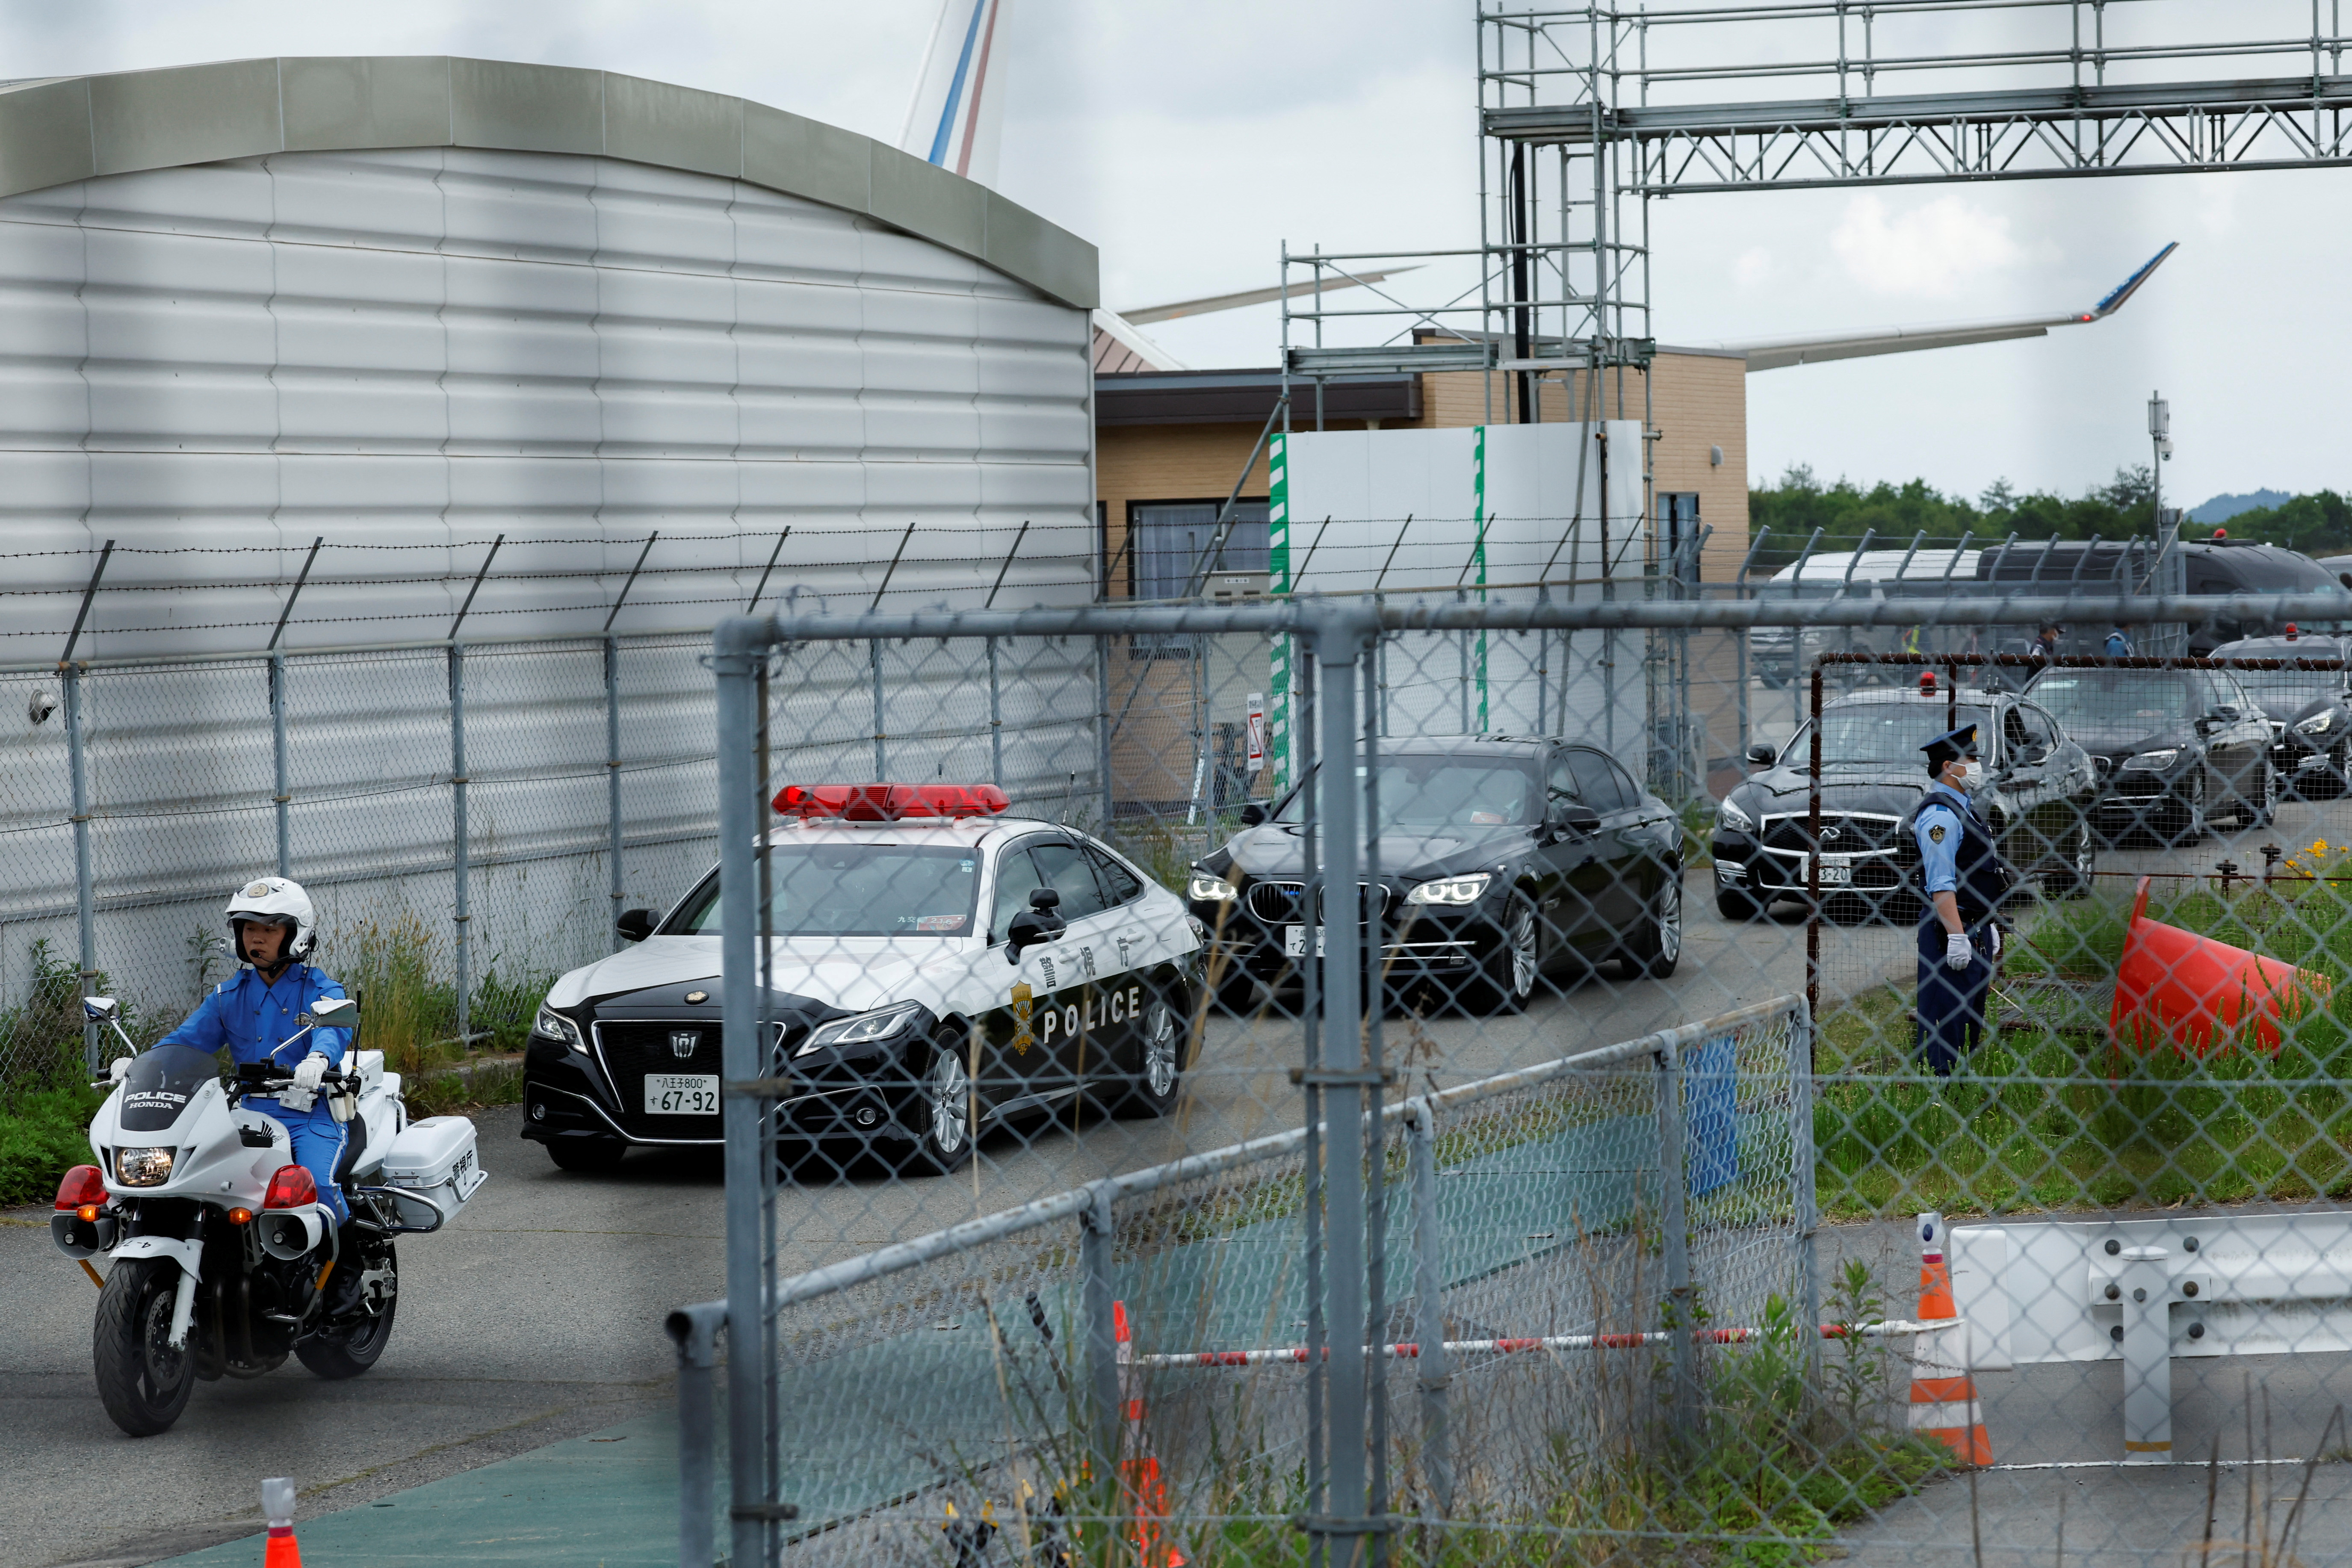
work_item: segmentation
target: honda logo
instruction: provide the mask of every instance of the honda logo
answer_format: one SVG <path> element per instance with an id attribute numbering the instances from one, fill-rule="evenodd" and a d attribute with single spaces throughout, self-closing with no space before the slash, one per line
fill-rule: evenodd
<path id="1" fill-rule="evenodd" d="M 694 1054 L 699 1040 L 699 1032 L 692 1030 L 679 1030 L 671 1032 L 669 1038 L 670 1047 L 675 1058 L 680 1059 L 689 1059 Z"/>

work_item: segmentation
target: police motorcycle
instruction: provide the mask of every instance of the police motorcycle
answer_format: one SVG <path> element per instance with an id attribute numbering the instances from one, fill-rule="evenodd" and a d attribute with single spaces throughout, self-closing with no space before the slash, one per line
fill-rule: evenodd
<path id="1" fill-rule="evenodd" d="M 103 1104 L 88 1131 L 98 1163 L 75 1166 L 61 1181 L 51 1222 L 53 1241 L 100 1286 L 93 1341 L 96 1384 L 108 1415 L 134 1437 L 166 1431 L 184 1411 L 197 1380 L 262 1377 L 293 1356 L 318 1376 L 340 1381 L 366 1372 L 383 1353 L 395 1317 L 399 1284 L 395 1237 L 441 1229 L 483 1183 L 472 1122 L 458 1116 L 408 1121 L 398 1075 L 384 1071 L 382 1052 L 353 1050 L 321 1080 L 333 1116 L 347 1126 L 346 1152 L 335 1171 L 352 1223 L 339 1228 L 278 1120 L 242 1105 L 244 1096 L 274 1093 L 293 1081 L 291 1070 L 268 1063 L 239 1064 L 226 1087 L 215 1057 L 185 1047 L 163 1045 L 141 1053 L 122 1030 L 116 999 L 92 996 L 82 1004 L 88 1019 L 111 1029 L 136 1058 Z M 320 1027 L 355 1028 L 359 1002 L 320 999 L 288 1045 Z M 102 1254 L 110 1263 L 103 1276 L 89 1260 Z"/>

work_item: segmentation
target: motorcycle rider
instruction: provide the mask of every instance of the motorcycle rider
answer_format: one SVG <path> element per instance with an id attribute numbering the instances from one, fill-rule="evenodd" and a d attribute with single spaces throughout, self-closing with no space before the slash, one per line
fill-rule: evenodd
<path id="1" fill-rule="evenodd" d="M 320 1027 L 303 1037 L 293 1047 L 307 1053 L 296 1063 L 280 1056 L 316 1001 L 346 995 L 338 982 L 305 963 L 316 944 L 315 910 L 304 889 L 289 879 L 265 875 L 242 887 L 231 899 L 225 911 L 240 966 L 238 973 L 216 986 L 184 1022 L 158 1042 L 215 1053 L 226 1047 L 236 1064 L 268 1063 L 293 1070 L 293 1082 L 272 1094 L 247 1095 L 244 1108 L 267 1112 L 289 1130 L 295 1160 L 311 1173 L 321 1202 L 342 1226 L 351 1217 L 335 1181 L 335 1167 L 345 1148 L 346 1130 L 320 1093 L 324 1073 L 340 1064 L 352 1046 L 350 1029 Z M 112 1069 L 118 1081 L 129 1068 L 128 1059 L 117 1059 Z"/>

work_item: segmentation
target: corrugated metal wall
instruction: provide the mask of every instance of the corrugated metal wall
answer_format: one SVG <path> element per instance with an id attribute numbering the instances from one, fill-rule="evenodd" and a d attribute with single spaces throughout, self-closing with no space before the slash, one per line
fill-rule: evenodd
<path id="1" fill-rule="evenodd" d="M 649 533 L 661 537 L 614 629 L 695 627 L 743 606 L 788 526 L 767 592 L 865 608 L 898 551 L 890 603 L 978 605 L 1016 542 L 1001 606 L 1092 597 L 1093 526 L 1088 318 L 971 261 L 852 215 L 727 180 L 590 157 L 430 150 L 297 154 L 98 179 L 0 202 L 0 663 L 57 658 L 103 541 L 118 542 L 76 655 L 82 659 L 262 648 L 314 537 L 328 539 L 284 638 L 292 649 L 445 637 L 493 537 L 508 538 L 464 625 L 469 637 L 587 633 L 570 644 L 467 652 L 474 971 L 562 968 L 608 947 L 603 626 Z M 100 669 L 85 677 L 100 965 L 157 1008 L 182 1005 L 226 889 L 275 862 L 274 766 L 266 664 Z M 294 873 L 332 888 L 331 920 L 344 926 L 406 904 L 448 931 L 452 859 L 446 654 L 438 649 L 296 658 L 288 676 Z M 892 770 L 987 777 L 991 716 L 977 651 L 883 650 L 887 700 L 877 716 L 865 649 L 780 692 L 778 746 L 803 748 L 788 765 L 866 775 L 881 731 Z M 709 678 L 692 638 L 626 644 L 621 681 L 629 903 L 678 894 L 710 858 Z M 21 998 L 33 940 L 71 957 L 75 898 L 63 715 L 30 723 L 26 699 L 58 681 L 28 674 L 0 686 L 0 1009 Z M 1097 696 L 1091 650 L 1036 647 L 1003 681 L 1007 786 L 1044 806 L 1094 795 Z"/>

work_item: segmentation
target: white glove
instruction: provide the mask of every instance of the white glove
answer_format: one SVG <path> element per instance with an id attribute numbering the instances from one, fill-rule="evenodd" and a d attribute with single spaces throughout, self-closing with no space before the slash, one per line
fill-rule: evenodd
<path id="1" fill-rule="evenodd" d="M 282 1108 L 296 1112 L 308 1112 L 315 1105 L 318 1091 L 329 1065 L 324 1055 L 313 1053 L 295 1068 L 291 1084 L 278 1091 L 277 1097 Z"/>
<path id="2" fill-rule="evenodd" d="M 1976 955 L 1967 935 L 1961 932 L 1948 932 L 1945 962 L 1948 968 L 1958 971 L 1967 969 Z"/>
<path id="3" fill-rule="evenodd" d="M 110 1064 L 109 1070 L 110 1081 L 118 1084 L 125 1079 L 131 1067 L 133 1058 L 126 1057 L 113 1058 Z"/>

